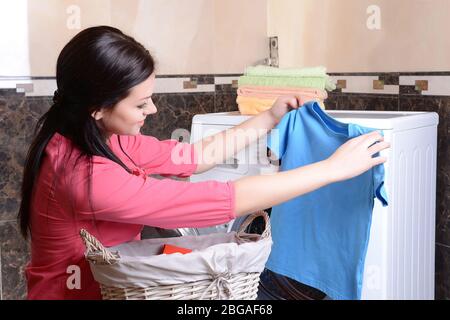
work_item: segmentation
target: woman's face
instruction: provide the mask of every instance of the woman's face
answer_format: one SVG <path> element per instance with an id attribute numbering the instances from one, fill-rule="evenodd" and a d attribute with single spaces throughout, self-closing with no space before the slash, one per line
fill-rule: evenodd
<path id="1" fill-rule="evenodd" d="M 126 98 L 120 101 L 112 108 L 106 109 L 102 109 L 93 113 L 92 115 L 95 119 L 99 127 L 103 132 L 107 139 L 113 134 L 124 135 L 136 135 L 140 133 L 140 128 L 144 125 L 144 121 L 147 115 L 156 113 L 157 110 L 151 98 L 154 89 L 155 75 L 154 72 L 148 79 L 132 88 L 131 87 L 130 93 Z"/>

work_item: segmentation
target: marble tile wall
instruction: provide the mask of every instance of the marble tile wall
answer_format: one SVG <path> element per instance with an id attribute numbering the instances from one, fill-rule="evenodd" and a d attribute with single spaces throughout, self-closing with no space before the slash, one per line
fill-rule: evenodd
<path id="1" fill-rule="evenodd" d="M 21 176 L 28 146 L 31 142 L 34 127 L 39 117 L 49 109 L 51 104 L 51 96 L 50 91 L 55 89 L 50 85 L 45 86 L 35 86 L 35 88 L 44 88 L 43 92 L 19 92 L 15 88 L 0 89 L 0 299 L 26 299 L 26 284 L 23 274 L 24 268 L 30 257 L 29 243 L 23 240 L 19 233 L 16 217 L 19 207 Z M 234 77 L 225 75 L 219 78 L 218 83 L 214 83 L 214 76 L 207 77 L 197 75 L 192 77 L 201 85 L 210 86 L 199 90 L 191 89 L 183 90 L 181 81 L 176 77 L 166 77 L 175 79 L 170 83 L 164 83 L 153 97 L 159 112 L 153 117 L 149 118 L 142 130 L 143 134 L 152 135 L 160 139 L 169 139 L 174 129 L 183 128 L 189 131 L 194 114 L 230 111 L 237 111 L 235 88 L 233 91 L 231 82 Z M 192 79 L 187 75 L 186 80 Z"/>
<path id="2" fill-rule="evenodd" d="M 440 115 L 439 133 L 437 195 L 436 240 L 436 299 L 450 299 L 450 161 L 448 152 L 449 142 L 450 98 L 449 73 L 437 73 L 341 74 L 330 74 L 344 86 L 330 93 L 326 103 L 326 109 L 410 111 L 435 111 Z M 34 86 L 35 90 L 22 92 L 17 82 L 34 82 L 33 79 L 8 80 L 8 86 L 4 89 L 0 89 L 0 299 L 24 299 L 26 295 L 26 285 L 22 270 L 29 259 L 29 244 L 20 237 L 15 219 L 18 210 L 21 176 L 25 157 L 37 119 L 50 107 L 51 97 L 55 88 L 53 79 L 41 79 L 43 83 Z M 159 76 L 155 88 L 154 100 L 159 112 L 147 121 L 142 130 L 144 134 L 152 135 L 160 139 L 170 138 L 174 129 L 183 128 L 190 131 L 192 117 L 199 113 L 221 112 L 237 110 L 235 81 L 239 75 L 186 75 L 181 76 Z M 195 81 L 197 88 L 183 87 L 186 81 Z M 425 80 L 428 87 L 424 87 L 422 82 L 416 83 L 416 80 Z"/>
<path id="3" fill-rule="evenodd" d="M 21 177 L 27 149 L 31 141 L 34 126 L 38 119 L 50 106 L 50 97 L 25 97 L 25 93 L 18 93 L 10 88 L 0 91 L 0 280 L 1 286 L 0 291 L 2 299 L 23 299 L 26 295 L 26 284 L 23 277 L 23 270 L 29 258 L 29 245 L 20 235 L 16 221 L 16 217 L 19 206 Z"/>

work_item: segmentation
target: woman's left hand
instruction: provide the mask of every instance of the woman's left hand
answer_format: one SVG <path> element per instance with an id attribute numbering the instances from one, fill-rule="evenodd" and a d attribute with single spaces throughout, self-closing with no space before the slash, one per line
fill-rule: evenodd
<path id="1" fill-rule="evenodd" d="M 294 96 L 282 96 L 278 98 L 277 98 L 272 107 L 268 110 L 270 114 L 273 118 L 276 123 L 280 123 L 279 122 L 283 117 L 286 113 L 290 112 L 292 109 L 296 109 L 300 107 L 300 100 L 298 97 Z"/>

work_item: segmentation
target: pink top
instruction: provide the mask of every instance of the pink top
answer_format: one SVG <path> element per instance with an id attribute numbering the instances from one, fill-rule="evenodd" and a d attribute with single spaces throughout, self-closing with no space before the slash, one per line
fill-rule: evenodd
<path id="1" fill-rule="evenodd" d="M 225 223 L 235 218 L 234 207 L 235 196 L 233 182 L 206 181 L 195 183 L 170 179 L 158 179 L 147 176 L 148 174 L 171 175 L 188 178 L 197 168 L 193 145 L 172 140 L 160 141 L 154 137 L 142 135 L 132 136 L 112 136 L 109 143 L 111 149 L 134 174 L 129 173 L 120 165 L 104 157 L 93 156 L 91 195 L 88 198 L 88 160 L 83 157 L 79 158 L 78 165 L 73 167 L 81 151 L 61 134 L 55 133 L 46 147 L 31 206 L 31 260 L 25 271 L 28 284 L 28 299 L 101 299 L 99 284 L 93 279 L 89 266 L 84 257 L 85 248 L 79 234 L 80 229 L 84 228 L 107 247 L 133 240 L 139 240 L 141 231 L 144 225 L 166 228 L 203 227 Z M 175 150 L 184 159 L 188 159 L 190 163 L 185 164 L 172 160 L 171 153 Z M 138 166 L 134 165 L 122 151 L 119 144 L 119 137 L 123 149 Z"/>

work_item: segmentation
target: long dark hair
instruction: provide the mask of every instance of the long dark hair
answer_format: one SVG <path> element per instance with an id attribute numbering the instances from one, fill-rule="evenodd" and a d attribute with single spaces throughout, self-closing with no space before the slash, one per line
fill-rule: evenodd
<path id="1" fill-rule="evenodd" d="M 45 149 L 52 136 L 57 132 L 69 139 L 81 150 L 81 155 L 87 157 L 90 161 L 90 173 L 92 174 L 92 155 L 105 157 L 117 163 L 130 172 L 129 168 L 111 151 L 107 144 L 104 136 L 91 114 L 102 108 L 112 108 L 121 100 L 127 97 L 131 88 L 146 80 L 154 72 L 154 61 L 148 50 L 134 39 L 115 28 L 107 26 L 99 26 L 86 29 L 77 34 L 63 49 L 58 57 L 56 69 L 57 90 L 53 98 L 53 103 L 49 110 L 38 120 L 34 131 L 35 135 L 27 154 L 23 175 L 21 194 L 21 203 L 18 215 L 18 220 L 23 237 L 26 238 L 31 231 L 30 218 L 30 208 L 35 180 L 38 175 Z"/>

